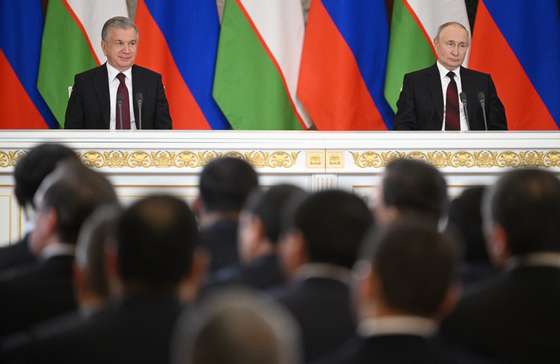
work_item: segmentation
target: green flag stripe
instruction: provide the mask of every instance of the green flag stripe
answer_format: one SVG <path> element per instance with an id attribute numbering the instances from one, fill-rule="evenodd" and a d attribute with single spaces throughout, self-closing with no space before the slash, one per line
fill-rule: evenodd
<path id="1" fill-rule="evenodd" d="M 61 126 L 64 124 L 64 117 L 69 95 L 68 88 L 73 85 L 73 75 L 97 66 L 88 44 L 83 34 L 60 0 L 51 0 L 48 5 L 42 42 L 41 56 L 38 79 L 38 89 Z"/>
<path id="2" fill-rule="evenodd" d="M 419 27 L 413 16 L 405 6 L 402 0 L 398 0 L 394 2 L 391 26 L 391 36 L 389 46 L 388 62 L 386 74 L 385 89 L 385 96 L 390 105 L 395 112 L 397 111 L 396 105 L 402 85 L 403 79 L 405 74 L 428 66 L 434 63 L 435 59 L 432 49 L 423 32 Z"/>
<path id="3" fill-rule="evenodd" d="M 213 94 L 215 99 L 226 117 L 234 129 L 255 129 L 273 130 L 302 129 L 280 74 L 249 23 L 236 1 L 227 0 L 225 6 L 219 43 Z"/>

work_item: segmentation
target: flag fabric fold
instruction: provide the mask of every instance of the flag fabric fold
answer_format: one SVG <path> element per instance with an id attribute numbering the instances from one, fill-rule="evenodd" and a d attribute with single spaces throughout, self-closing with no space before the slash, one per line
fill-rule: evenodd
<path id="1" fill-rule="evenodd" d="M 306 30 L 298 90 L 298 96 L 318 130 L 383 130 L 391 127 L 393 115 L 384 98 L 383 92 L 388 42 L 388 24 L 385 3 L 381 1 L 361 0 L 349 1 L 327 0 L 312 0 Z"/>
<path id="2" fill-rule="evenodd" d="M 44 19 L 40 1 L 32 0 L 22 0 L 18 1 L 6 0 L 0 0 L 0 129 L 41 129 L 58 126 L 51 112 L 36 88 L 37 77 Z"/>
<path id="3" fill-rule="evenodd" d="M 395 0 L 393 7 L 387 70 L 385 82 L 385 96 L 391 107 L 396 112 L 396 105 L 400 92 L 405 74 L 417 70 L 427 67 L 434 63 L 436 58 L 433 42 L 440 25 L 451 21 L 458 22 L 465 26 L 470 32 L 470 28 L 464 0 Z M 464 65 L 468 65 L 469 55 L 465 58 Z"/>
<path id="4" fill-rule="evenodd" d="M 140 34 L 140 47 L 137 58 L 137 64 L 161 73 L 170 108 L 174 129 L 230 129 L 229 125 L 212 96 L 215 63 L 219 33 L 219 20 L 215 1 L 185 0 L 170 0 L 166 1 L 150 0 L 139 0 L 137 4 L 136 21 Z"/>
<path id="5" fill-rule="evenodd" d="M 75 74 L 79 73 L 105 62 L 105 58 L 101 48 L 101 33 L 103 24 L 110 18 L 116 16 L 128 16 L 126 0 L 50 0 L 48 5 L 42 41 L 41 56 L 37 87 L 59 124 L 63 127 L 66 108 Z"/>
<path id="6" fill-rule="evenodd" d="M 482 0 L 478 5 L 472 44 L 470 64 L 474 68 L 491 74 L 501 99 L 505 106 L 508 122 L 508 128 L 512 130 L 557 130 L 560 126 L 560 75 L 557 70 L 560 63 L 560 9 L 557 1 L 543 1 L 529 2 L 521 0 Z"/>
<path id="7" fill-rule="evenodd" d="M 226 0 L 225 5 L 220 36 L 213 92 L 214 97 L 233 129 L 276 129 L 280 130 L 301 129 L 306 127 L 305 115 L 299 106 L 295 97 L 304 32 L 304 19 L 300 0 Z"/>

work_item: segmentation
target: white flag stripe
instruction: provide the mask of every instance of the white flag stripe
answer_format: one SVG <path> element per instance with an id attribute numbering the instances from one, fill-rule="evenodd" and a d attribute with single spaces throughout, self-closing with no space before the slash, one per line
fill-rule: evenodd
<path id="1" fill-rule="evenodd" d="M 90 43 L 99 61 L 103 64 L 106 60 L 101 47 L 101 33 L 103 25 L 109 18 L 116 16 L 123 16 L 128 17 L 128 12 L 127 5 L 125 0 L 66 0 L 80 21 L 86 32 Z"/>
<path id="2" fill-rule="evenodd" d="M 442 24 L 453 21 L 458 22 L 465 26 L 470 31 L 470 27 L 468 17 L 464 0 L 406 0 L 422 24 L 425 30 L 428 34 L 433 45 L 433 40 L 437 34 L 438 27 Z M 465 58 L 463 65 L 467 65 L 470 52 Z"/>

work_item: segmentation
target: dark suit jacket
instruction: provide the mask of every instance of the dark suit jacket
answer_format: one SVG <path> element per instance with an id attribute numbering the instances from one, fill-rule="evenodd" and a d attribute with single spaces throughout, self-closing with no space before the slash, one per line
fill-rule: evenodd
<path id="1" fill-rule="evenodd" d="M 443 98 L 440 74 L 436 64 L 430 67 L 410 73 L 405 75 L 402 90 L 397 105 L 398 109 L 394 123 L 395 130 L 441 130 L 443 121 Z M 485 96 L 485 102 L 488 130 L 506 130 L 507 126 L 504 108 L 497 95 L 496 90 L 490 75 L 461 67 L 460 70 L 462 90 L 467 96 L 469 130 L 485 130 L 482 109 L 478 99 L 478 93 L 483 92 Z"/>
<path id="2" fill-rule="evenodd" d="M 62 364 L 66 363 L 97 364 L 101 363 L 108 364 L 135 364 L 170 363 L 171 340 L 176 322 L 181 312 L 183 307 L 173 295 L 157 296 L 130 296 L 121 301 L 109 305 L 106 309 L 81 323 L 57 333 L 34 344 L 31 354 L 27 353 L 27 358 L 31 358 L 31 363 L 51 363 Z"/>
<path id="3" fill-rule="evenodd" d="M 53 257 L 17 271 L 10 271 L 0 277 L 0 323 L 0 336 L 8 335 L 26 329 L 40 322 L 76 309 L 73 285 L 73 256 L 61 255 Z"/>
<path id="4" fill-rule="evenodd" d="M 66 111 L 65 122 L 65 129 L 110 129 L 110 99 L 107 66 L 103 65 L 76 75 L 72 91 Z M 142 129 L 171 129 L 172 125 L 167 101 L 160 74 L 139 66 L 133 65 L 132 70 L 132 88 L 131 92 L 132 96 L 136 128 L 140 130 L 138 105 L 135 96 L 142 92 L 143 97 L 142 110 Z"/>
<path id="5" fill-rule="evenodd" d="M 26 234 L 21 240 L 10 245 L 0 248 L 0 272 L 3 271 L 21 267 L 26 265 L 31 264 L 36 262 L 36 258 L 29 249 L 29 244 L 28 242 L 29 234 Z"/>
<path id="6" fill-rule="evenodd" d="M 210 256 L 210 260 L 209 273 L 212 280 L 215 273 L 222 269 L 235 267 L 239 265 L 238 242 L 237 234 L 238 228 L 238 221 L 233 219 L 225 218 L 215 222 L 215 223 L 200 230 L 199 239 L 198 238 L 199 245 L 207 250 Z"/>
<path id="7" fill-rule="evenodd" d="M 454 360 L 430 340 L 416 335 L 400 334 L 384 335 L 366 337 L 368 338 L 358 337 L 354 338 L 346 343 L 336 354 L 315 364 L 400 364 L 404 363 L 417 364 L 444 364 L 458 363 L 460 360 Z"/>
<path id="8" fill-rule="evenodd" d="M 560 269 L 553 267 L 520 267 L 508 272 L 503 273 L 466 293 L 454 312 L 444 322 L 442 328 L 443 335 L 453 343 L 462 345 L 471 350 L 493 358 L 504 363 L 534 363 L 557 362 L 560 357 L 560 346 L 558 342 L 558 335 L 560 324 Z M 550 358 L 555 358 L 552 362 Z"/>
<path id="9" fill-rule="evenodd" d="M 301 329 L 305 362 L 310 363 L 334 352 L 353 336 L 356 330 L 356 324 L 352 309 L 349 286 L 335 279 L 314 277 L 303 280 L 297 280 L 290 284 L 284 291 L 280 291 L 275 294 L 277 300 L 285 306 L 292 314 Z"/>

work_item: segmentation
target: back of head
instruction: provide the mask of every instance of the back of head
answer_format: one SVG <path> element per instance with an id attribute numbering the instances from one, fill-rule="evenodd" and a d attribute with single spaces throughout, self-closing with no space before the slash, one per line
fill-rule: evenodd
<path id="1" fill-rule="evenodd" d="M 464 189 L 461 194 L 451 201 L 449 208 L 448 219 L 449 227 L 457 232 L 463 245 L 463 254 L 466 261 L 473 263 L 490 263 L 486 247 L 486 241 L 483 230 L 482 211 L 482 203 L 484 195 L 486 191 L 486 187 L 482 186 L 476 186 Z"/>
<path id="2" fill-rule="evenodd" d="M 199 309 L 183 317 L 179 324 L 174 344 L 175 364 L 264 364 L 295 364 L 300 363 L 299 333 L 293 320 L 284 309 L 269 299 L 246 292 L 226 292 L 215 296 L 201 303 Z"/>
<path id="3" fill-rule="evenodd" d="M 258 177 L 256 172 L 250 164 L 241 159 L 232 157 L 224 157 L 213 160 L 204 167 L 201 173 L 199 184 L 200 196 L 206 211 L 211 212 L 239 212 L 243 206 L 247 198 L 252 190 L 258 187 Z"/>
<path id="4" fill-rule="evenodd" d="M 85 166 L 73 158 L 59 163 L 54 172 L 44 179 L 35 197 L 38 209 L 43 208 L 53 209 L 56 213 L 57 219 L 57 233 L 62 242 L 69 244 L 76 244 L 80 228 L 87 218 L 99 207 L 108 204 L 115 204 L 119 202 L 112 185 L 105 176 Z"/>
<path id="5" fill-rule="evenodd" d="M 421 214 L 434 220 L 437 222 L 445 215 L 448 204 L 447 184 L 442 174 L 434 167 L 426 162 L 410 159 L 396 159 L 387 164 L 384 174 L 382 185 L 383 194 L 382 197 L 384 205 L 388 207 L 394 207 L 402 213 L 412 213 Z"/>
<path id="6" fill-rule="evenodd" d="M 423 223 L 419 217 L 414 220 L 401 219 L 380 228 L 365 239 L 364 252 L 362 259 L 370 264 L 373 271 L 380 281 L 385 305 L 393 309 L 408 314 L 429 317 L 435 316 L 439 311 L 449 289 L 456 278 L 459 253 L 455 242 L 439 232 L 430 225 Z"/>
<path id="7" fill-rule="evenodd" d="M 355 262 L 362 239 L 368 230 L 373 224 L 373 216 L 366 204 L 361 198 L 352 193 L 340 190 L 328 190 L 315 193 L 305 198 L 297 208 L 291 224 L 293 229 L 301 232 L 306 243 L 306 250 L 310 263 L 328 263 L 350 268 Z"/>
<path id="8" fill-rule="evenodd" d="M 249 197 L 243 210 L 257 217 L 262 223 L 264 227 L 266 238 L 273 244 L 277 244 L 283 229 L 283 225 L 286 211 L 291 205 L 295 201 L 302 199 L 307 194 L 304 190 L 294 185 L 286 184 L 277 184 L 265 191 L 254 191 Z"/>
<path id="9" fill-rule="evenodd" d="M 135 290 L 162 292 L 174 290 L 187 273 L 191 272 L 197 228 L 194 215 L 186 203 L 178 198 L 167 195 L 152 195 L 135 202 L 122 213 L 117 226 L 118 272 L 126 290 L 137 289 Z"/>
<path id="10" fill-rule="evenodd" d="M 551 251 L 560 251 L 560 180 L 550 171 L 535 169 L 520 169 L 511 171 L 502 176 L 491 189 L 485 199 L 484 216 L 486 220 L 503 228 L 506 234 L 508 246 L 511 255 L 521 255 L 534 252 Z"/>
<path id="11" fill-rule="evenodd" d="M 66 158 L 78 159 L 77 155 L 72 149 L 60 144 L 41 144 L 34 147 L 18 161 L 14 170 L 15 188 L 15 192 L 16 198 L 20 206 L 25 207 L 28 205 L 34 206 L 33 198 L 41 183 L 48 174 L 52 173 L 58 163 Z"/>
<path id="12" fill-rule="evenodd" d="M 121 209 L 117 206 L 108 206 L 99 207 L 83 225 L 79 235 L 76 250 L 76 265 L 84 275 L 85 289 L 99 298 L 104 299 L 109 298 L 109 285 L 106 273 L 105 248 L 108 244 L 113 243 L 115 239 L 117 221 Z"/>

